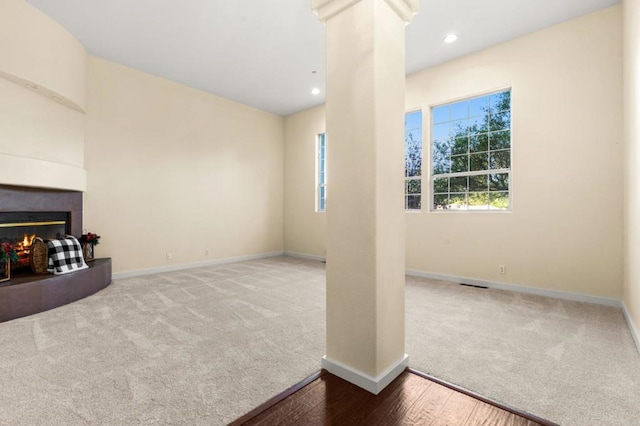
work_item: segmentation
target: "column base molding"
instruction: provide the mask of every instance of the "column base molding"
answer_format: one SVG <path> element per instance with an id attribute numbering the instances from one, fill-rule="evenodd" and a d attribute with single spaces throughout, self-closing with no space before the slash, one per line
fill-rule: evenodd
<path id="1" fill-rule="evenodd" d="M 322 368 L 326 370 L 332 374 L 341 378 L 373 394 L 377 395 L 407 368 L 409 360 L 409 356 L 405 353 L 403 358 L 390 366 L 387 370 L 375 378 L 364 373 L 354 369 L 339 362 L 328 359 L 326 355 L 322 357 Z"/>

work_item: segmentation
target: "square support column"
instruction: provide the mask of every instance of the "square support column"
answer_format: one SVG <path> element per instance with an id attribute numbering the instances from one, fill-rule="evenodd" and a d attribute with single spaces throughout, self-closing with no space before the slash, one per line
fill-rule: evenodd
<path id="1" fill-rule="evenodd" d="M 332 373 L 376 394 L 402 372 L 409 360 L 404 350 L 405 225 L 404 200 L 405 25 L 417 10 L 418 0 L 313 0 L 313 9 L 326 24 L 327 36 L 327 97 L 326 102 L 328 155 L 327 221 L 327 353 L 323 360 L 323 367 Z"/>

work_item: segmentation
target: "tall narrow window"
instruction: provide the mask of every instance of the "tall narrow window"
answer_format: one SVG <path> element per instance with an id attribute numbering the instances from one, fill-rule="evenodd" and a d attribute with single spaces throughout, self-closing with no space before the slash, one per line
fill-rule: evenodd
<path id="1" fill-rule="evenodd" d="M 465 211 L 490 210 L 510 210 L 511 142 L 511 90 L 506 90 L 432 108 L 432 130 L 431 134 L 432 148 L 432 210 L 461 210 Z"/>
<path id="2" fill-rule="evenodd" d="M 405 210 L 421 210 L 421 192 L 422 158 L 422 112 L 419 110 L 405 114 Z"/>
<path id="3" fill-rule="evenodd" d="M 317 190 L 316 188 L 317 196 L 317 211 L 321 212 L 326 211 L 326 133 L 322 133 L 317 136 Z"/>

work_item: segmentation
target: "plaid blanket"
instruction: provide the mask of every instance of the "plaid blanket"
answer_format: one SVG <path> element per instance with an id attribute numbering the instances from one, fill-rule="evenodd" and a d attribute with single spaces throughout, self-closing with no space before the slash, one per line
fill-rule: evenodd
<path id="1" fill-rule="evenodd" d="M 78 240 L 72 236 L 68 236 L 62 239 L 52 240 L 47 240 L 49 262 L 48 271 L 57 275 L 64 274 L 88 268 L 83 258 L 83 254 L 81 246 Z"/>

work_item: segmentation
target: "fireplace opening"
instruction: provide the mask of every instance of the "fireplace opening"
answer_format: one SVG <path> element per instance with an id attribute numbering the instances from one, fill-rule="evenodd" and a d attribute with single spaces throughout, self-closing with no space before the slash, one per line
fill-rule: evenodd
<path id="1" fill-rule="evenodd" d="M 44 240 L 60 238 L 69 233 L 70 212 L 0 212 L 0 243 L 7 242 L 13 245 L 19 257 L 19 261 L 11 266 L 12 274 L 16 272 L 26 271 L 29 267 L 29 261 L 30 247 L 33 241 L 36 237 L 40 237 Z"/>

